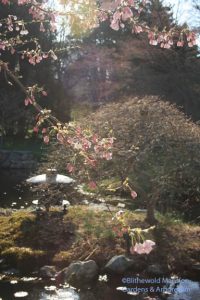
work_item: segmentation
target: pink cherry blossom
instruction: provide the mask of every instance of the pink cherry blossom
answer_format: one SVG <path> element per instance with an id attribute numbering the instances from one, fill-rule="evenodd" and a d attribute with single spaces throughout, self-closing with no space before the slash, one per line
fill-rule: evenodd
<path id="1" fill-rule="evenodd" d="M 49 136 L 47 135 L 46 134 L 43 138 L 44 143 L 48 144 L 49 142 Z"/>
<path id="2" fill-rule="evenodd" d="M 39 128 L 35 126 L 33 129 L 33 132 L 38 133 L 39 129 Z"/>
<path id="3" fill-rule="evenodd" d="M 184 41 L 178 41 L 177 44 L 178 47 L 183 47 L 184 45 Z"/>
<path id="4" fill-rule="evenodd" d="M 91 166 L 92 167 L 96 167 L 97 163 L 97 160 L 89 158 L 86 158 L 84 162 L 86 163 L 84 164 Z"/>
<path id="5" fill-rule="evenodd" d="M 146 240 L 142 243 L 136 243 L 134 247 L 132 246 L 130 249 L 130 251 L 133 255 L 135 251 L 137 253 L 140 254 L 148 254 L 152 251 L 154 246 L 155 246 L 155 242 L 154 242 L 150 240 Z"/>
<path id="6" fill-rule="evenodd" d="M 110 27 L 114 30 L 117 31 L 119 30 L 120 26 L 119 27 L 120 24 L 118 20 L 112 20 Z"/>
<path id="7" fill-rule="evenodd" d="M 132 33 L 137 33 L 137 34 L 141 32 L 143 32 L 143 30 L 141 26 L 140 25 L 136 26 L 138 25 L 135 25 L 132 30 Z"/>
<path id="8" fill-rule="evenodd" d="M 42 134 L 48 133 L 47 132 L 47 128 L 43 128 L 42 130 Z"/>
<path id="9" fill-rule="evenodd" d="M 98 136 L 99 135 L 95 134 L 92 136 L 92 140 L 94 144 L 95 142 L 95 145 L 98 141 Z"/>
<path id="10" fill-rule="evenodd" d="M 193 47 L 195 44 L 192 42 L 188 42 L 188 47 Z"/>
<path id="11" fill-rule="evenodd" d="M 40 30 L 41 32 L 45 32 L 45 30 L 43 22 L 41 22 L 40 25 Z"/>
<path id="12" fill-rule="evenodd" d="M 135 6 L 135 0 L 127 0 L 128 5 L 131 6 Z"/>
<path id="13" fill-rule="evenodd" d="M 30 3 L 30 0 L 18 0 L 18 5 L 24 5 Z"/>
<path id="14" fill-rule="evenodd" d="M 93 190 L 97 188 L 97 184 L 93 181 L 91 181 L 90 183 L 89 181 L 88 187 Z"/>
<path id="15" fill-rule="evenodd" d="M 31 98 L 27 97 L 24 102 L 26 107 L 27 106 L 30 104 L 33 104 L 33 102 Z"/>
<path id="16" fill-rule="evenodd" d="M 9 4 L 9 0 L 1 0 L 4 5 Z"/>
<path id="17" fill-rule="evenodd" d="M 67 169 L 69 173 L 72 173 L 73 172 L 75 168 L 73 164 L 69 163 L 67 165 Z"/>
<path id="18" fill-rule="evenodd" d="M 129 19 L 133 16 L 133 14 L 130 8 L 131 7 L 126 6 L 128 7 L 124 7 L 122 10 L 122 16 L 121 16 L 123 21 L 127 21 Z"/>
<path id="19" fill-rule="evenodd" d="M 98 17 L 101 23 L 102 22 L 103 22 L 107 20 L 108 18 L 108 14 L 106 12 L 102 11 L 100 11 L 98 15 Z"/>
<path id="20" fill-rule="evenodd" d="M 56 138 L 57 136 L 57 140 L 62 144 L 64 143 L 64 137 L 62 133 L 58 132 Z"/>
<path id="21" fill-rule="evenodd" d="M 131 192 L 131 196 L 134 200 L 137 196 L 137 193 L 136 192 L 132 190 Z"/>
<path id="22" fill-rule="evenodd" d="M 42 93 L 43 96 L 47 96 L 47 92 L 43 90 Z"/>
<path id="23" fill-rule="evenodd" d="M 15 49 L 12 47 L 10 51 L 12 55 L 15 53 Z"/>

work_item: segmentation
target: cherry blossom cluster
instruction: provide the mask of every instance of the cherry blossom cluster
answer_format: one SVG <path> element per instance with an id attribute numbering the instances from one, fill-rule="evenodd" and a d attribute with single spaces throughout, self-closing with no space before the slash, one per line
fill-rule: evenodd
<path id="1" fill-rule="evenodd" d="M 18 5 L 23 5 L 27 4 L 31 2 L 30 0 L 19 0 L 17 1 Z M 10 0 L 1 0 L 2 4 L 6 5 L 9 4 L 10 4 Z"/>
<path id="2" fill-rule="evenodd" d="M 114 141 L 113 137 L 102 138 L 95 133 L 94 133 L 89 129 L 83 129 L 77 124 L 73 122 L 67 125 L 69 126 L 61 128 L 58 128 L 57 139 L 61 144 L 69 146 L 74 151 L 80 155 L 83 161 L 83 164 L 88 167 L 93 169 L 97 167 L 100 159 L 107 160 L 112 160 L 112 150 Z M 71 173 L 75 171 L 75 164 L 71 162 L 67 164 L 67 170 Z"/>
<path id="3" fill-rule="evenodd" d="M 27 58 L 30 64 L 34 65 L 34 66 L 39 63 L 44 59 L 50 58 L 54 60 L 57 60 L 58 58 L 54 51 L 50 50 L 46 52 L 42 51 L 39 44 L 38 43 L 37 39 L 22 40 L 19 36 L 5 40 L 1 40 L 0 38 L 0 53 L 1 55 L 1 51 L 10 51 L 11 54 L 17 53 L 20 54 L 22 60 L 23 59 Z M 36 49 L 20 51 L 17 51 L 17 46 L 19 46 L 32 42 L 36 45 Z"/>
<path id="4" fill-rule="evenodd" d="M 40 24 L 40 29 L 41 31 L 45 31 L 44 22 L 49 21 L 51 30 L 53 33 L 56 29 L 56 22 L 57 12 L 53 11 L 48 8 L 48 4 L 47 1 L 39 2 L 35 0 L 18 0 L 17 3 L 19 6 L 22 5 L 29 5 L 29 13 L 32 17 L 33 22 L 39 22 Z M 24 26 L 23 27 L 23 29 L 19 32 L 22 34 L 28 34 L 28 30 L 24 28 L 25 24 L 26 23 L 22 20 L 23 21 L 17 21 L 17 17 L 15 16 L 8 16 L 7 20 L 3 20 L 3 22 L 7 23 L 9 31 L 13 31 L 14 25 L 15 23 L 15 29 L 19 31 L 20 29 L 20 25 Z M 4 5 L 10 4 L 10 0 L 0 0 Z"/>
<path id="5" fill-rule="evenodd" d="M 47 96 L 47 92 L 45 91 L 43 87 L 38 87 L 38 85 L 33 85 L 35 86 L 28 87 L 27 90 L 27 96 L 24 101 L 25 106 L 29 106 L 28 105 L 36 103 L 36 98 L 35 100 L 36 95 L 39 96 L 45 96 L 45 97 Z M 38 127 L 36 131 L 36 126 L 34 132 L 38 131 L 39 130 Z M 39 117 L 38 115 L 37 118 Z"/>
<path id="6" fill-rule="evenodd" d="M 135 243 L 135 245 L 130 248 L 131 255 L 132 254 L 136 254 L 134 253 L 141 254 L 149 254 L 153 249 L 155 245 L 155 244 L 156 243 L 151 240 L 145 240 L 144 242 L 140 243 Z"/>
<path id="7" fill-rule="evenodd" d="M 40 3 L 35 0 L 19 0 L 17 5 L 30 5 L 29 13 L 32 17 L 31 21 L 20 20 L 14 15 L 8 15 L 7 18 L 0 20 L 0 56 L 2 51 L 9 51 L 13 54 L 16 53 L 21 54 L 21 59 L 27 58 L 30 64 L 35 65 L 39 63 L 44 59 L 49 57 L 55 60 L 58 58 L 53 51 L 43 52 L 36 38 L 29 38 L 29 32 L 26 25 L 33 23 L 39 23 L 39 30 L 43 32 L 45 31 L 44 23 L 49 22 L 52 31 L 55 31 L 56 19 L 56 13 L 48 9 L 46 1 Z M 26 51 L 18 51 L 18 46 L 29 44 L 29 46 L 32 41 L 35 45 L 32 50 L 27 49 Z M 0 0 L 4 5 L 11 5 L 11 1 Z M 16 33 L 15 37 L 12 33 Z M 13 35 L 9 35 L 10 32 Z M 25 39 L 25 35 L 27 38 Z"/>
<path id="8" fill-rule="evenodd" d="M 73 173 L 74 176 L 82 174 L 84 178 L 87 173 L 87 177 L 86 181 L 89 189 L 93 190 L 97 189 L 97 183 L 95 182 L 91 173 L 97 172 L 100 166 L 102 161 L 108 161 L 112 159 L 112 152 L 113 148 L 114 138 L 110 136 L 103 138 L 89 128 L 82 129 L 80 125 L 74 122 L 71 122 L 67 124 L 62 124 L 58 123 L 54 125 L 47 127 L 43 127 L 41 131 L 43 138 L 44 143 L 49 144 L 51 136 L 56 136 L 58 142 L 66 147 L 68 153 L 70 153 L 66 163 L 66 168 L 69 173 Z M 49 117 L 49 111 L 42 111 L 37 117 L 37 123 L 33 130 L 36 133 L 38 133 L 41 126 Z M 30 95 L 31 96 L 26 98 L 25 103 L 27 105 L 34 103 L 34 97 Z M 42 95 L 44 95 L 44 91 L 42 91 Z"/>
<path id="9" fill-rule="evenodd" d="M 188 30 L 184 30 L 181 34 L 175 29 L 173 29 L 168 32 L 157 32 L 157 33 L 150 30 L 149 29 L 148 36 L 150 45 L 155 45 L 153 46 L 160 45 L 161 49 L 162 48 L 170 49 L 175 43 L 177 46 L 178 47 L 183 47 L 184 45 L 188 45 L 188 47 L 192 47 L 196 45 L 197 44 L 196 39 L 196 34 Z"/>
<path id="10" fill-rule="evenodd" d="M 32 16 L 33 20 L 41 21 L 40 22 L 40 31 L 45 31 L 44 24 L 43 24 L 47 17 L 50 21 L 51 31 L 54 32 L 55 32 L 56 28 L 56 19 L 57 13 L 52 11 L 50 12 L 42 8 L 42 4 L 39 5 L 31 6 L 29 10 L 29 14 Z"/>
<path id="11" fill-rule="evenodd" d="M 4 37 L 7 33 L 11 32 L 15 32 L 14 31 L 18 34 L 24 36 L 24 35 L 28 35 L 29 32 L 26 25 L 34 23 L 39 23 L 40 25 L 39 29 L 44 32 L 45 30 L 44 23 L 48 22 L 49 24 L 49 20 L 46 19 L 42 22 L 37 20 L 27 21 L 18 19 L 17 16 L 13 15 L 8 15 L 8 17 L 4 19 L 0 20 L 0 22 L 1 32 L 3 29 Z M 50 23 L 51 25 L 51 22 Z M 54 29 L 55 31 L 55 28 Z"/>
<path id="12" fill-rule="evenodd" d="M 185 45 L 192 47 L 196 45 L 196 37 L 195 33 L 191 32 L 187 29 L 179 30 L 175 27 L 168 31 L 166 30 L 162 32 L 155 29 L 153 30 L 146 25 L 145 23 L 140 21 L 140 15 L 148 1 L 126 0 L 115 0 L 111 5 L 110 10 L 100 9 L 99 14 L 99 18 L 100 22 L 104 21 L 109 20 L 110 26 L 113 30 L 117 31 L 124 28 L 128 25 L 131 29 L 132 33 L 138 34 L 142 32 L 147 33 L 150 45 L 156 46 L 158 45 L 162 48 L 170 49 L 174 44 L 178 47 L 182 47 Z"/>
<path id="13" fill-rule="evenodd" d="M 28 59 L 29 63 L 35 66 L 36 64 L 40 63 L 43 59 L 52 58 L 53 60 L 57 60 L 57 57 L 53 50 L 47 51 L 49 52 L 44 52 L 39 49 L 36 50 L 27 51 L 23 51 L 21 57 L 23 60 L 26 56 Z"/>
<path id="14" fill-rule="evenodd" d="M 5 40 L 1 40 L 0 38 L 0 56 L 2 51 L 9 51 L 12 53 L 10 54 L 19 53 L 20 54 L 25 52 L 26 51 L 20 52 L 19 50 L 19 52 L 17 51 L 17 47 L 28 43 L 33 42 L 34 44 L 38 44 L 37 39 L 31 38 L 33 39 L 23 39 L 23 40 L 18 36 L 14 37 L 12 37 Z M 23 55 L 22 58 L 24 58 Z"/>
<path id="15" fill-rule="evenodd" d="M 110 21 L 110 27 L 114 30 L 118 31 L 120 28 L 124 28 L 126 23 L 136 24 L 135 23 L 135 18 L 136 16 L 138 20 L 138 17 L 143 10 L 144 4 L 145 6 L 146 1 L 142 1 L 128 0 L 127 1 L 121 0 L 115 0 L 115 1 L 111 3 L 111 7 L 109 8 L 112 10 L 108 10 L 100 9 L 99 14 L 99 18 L 100 22 L 102 22 L 108 20 Z M 139 30 L 139 32 L 142 28 L 140 29 L 134 26 L 133 29 L 135 31 Z"/>
<path id="16" fill-rule="evenodd" d="M 132 229 L 126 224 L 125 211 L 123 210 L 119 210 L 115 215 L 114 219 L 115 219 L 119 222 L 118 226 L 114 226 L 113 230 L 117 235 L 119 237 L 123 237 L 124 234 L 128 234 L 131 240 L 131 245 L 130 250 L 129 248 L 131 254 L 136 254 L 134 253 L 141 254 L 148 254 L 153 250 L 155 245 L 156 245 L 154 241 L 145 239 L 144 237 L 144 233 L 148 233 L 156 227 L 153 226 L 147 229 L 136 228 Z"/>

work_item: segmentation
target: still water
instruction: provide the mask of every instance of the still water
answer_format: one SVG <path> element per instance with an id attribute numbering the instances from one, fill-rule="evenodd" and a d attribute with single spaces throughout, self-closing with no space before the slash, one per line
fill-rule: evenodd
<path id="1" fill-rule="evenodd" d="M 33 194 L 32 196 L 31 190 L 28 186 L 24 186 L 23 183 L 27 178 L 31 175 L 30 170 L 23 169 L 21 170 L 0 170 L 0 207 L 5 208 L 15 208 L 17 209 L 24 206 L 25 207 L 30 206 L 33 199 Z"/>
<path id="2" fill-rule="evenodd" d="M 200 299 L 200 283 L 192 281 L 187 279 L 181 280 L 181 282 L 177 284 L 169 284 L 161 286 L 165 292 L 159 293 L 149 293 L 145 295 L 141 293 L 140 294 L 131 292 L 127 290 L 127 287 L 122 287 L 116 286 L 111 283 L 107 282 L 100 282 L 93 289 L 80 292 L 71 287 L 63 285 L 56 286 L 54 282 L 44 284 L 44 282 L 39 282 L 38 280 L 35 282 L 28 278 L 25 278 L 25 281 L 17 282 L 17 280 L 13 280 L 9 282 L 5 281 L 0 281 L 0 299 L 5 300 L 23 299 L 28 300 L 137 300 L 141 299 L 150 300 L 159 300 L 163 299 L 172 300 L 196 300 Z M 170 293 L 168 289 L 175 290 L 175 292 Z"/>

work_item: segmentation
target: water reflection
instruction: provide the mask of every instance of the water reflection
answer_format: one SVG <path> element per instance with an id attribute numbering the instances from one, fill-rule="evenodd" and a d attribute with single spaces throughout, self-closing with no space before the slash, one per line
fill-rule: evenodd
<path id="1" fill-rule="evenodd" d="M 175 291 L 174 294 L 169 296 L 168 299 L 169 300 L 195 300 L 200 299 L 200 283 L 191 281 L 192 280 L 183 279 L 185 280 L 181 280 L 181 281 L 178 285 L 174 284 L 170 285 Z"/>
<path id="2" fill-rule="evenodd" d="M 39 299 L 40 300 L 78 300 L 80 299 L 78 294 L 74 289 L 70 288 L 62 288 L 64 289 L 60 289 L 56 290 L 53 294 L 48 294 L 45 292 L 41 292 Z"/>
<path id="3" fill-rule="evenodd" d="M 45 286 L 44 283 L 30 281 L 26 280 L 23 282 L 19 280 L 16 284 L 11 284 L 11 282 L 0 281 L 0 299 L 7 300 L 13 300 L 17 297 L 18 299 L 37 300 L 118 300 L 155 299 L 178 300 L 195 300 L 200 299 L 200 284 L 196 282 L 186 279 L 180 281 L 180 283 L 176 284 L 171 284 L 163 286 L 166 290 L 170 288 L 174 290 L 174 294 L 165 293 L 149 294 L 149 296 L 146 294 L 139 294 L 128 293 L 125 290 L 115 286 L 110 286 L 106 283 L 100 283 L 93 289 L 80 292 L 77 291 L 73 288 L 66 285 L 58 288 L 55 286 L 50 284 Z"/>
<path id="4" fill-rule="evenodd" d="M 195 300 L 200 299 L 200 282 L 195 282 L 188 279 L 182 279 L 174 276 L 169 278 L 162 277 L 155 280 L 156 283 L 151 283 L 153 284 L 148 283 L 150 279 L 140 278 L 142 283 L 142 280 L 146 280 L 146 284 L 133 283 L 128 285 L 118 286 L 116 288 L 117 290 L 129 295 L 133 297 L 128 299 L 155 299 L 176 300 Z M 146 298 L 145 297 L 146 294 Z"/>
<path id="5" fill-rule="evenodd" d="M 20 292 L 16 292 L 14 295 L 14 297 L 19 298 L 23 298 L 28 296 L 28 292 L 22 291 L 18 291 Z"/>
<path id="6" fill-rule="evenodd" d="M 33 195 L 28 187 L 22 186 L 22 182 L 30 175 L 30 170 L 22 169 L 24 170 L 0 170 L 0 207 L 5 208 L 19 208 L 22 206 L 26 207 L 31 204 L 32 199 Z"/>
<path id="7" fill-rule="evenodd" d="M 0 299 L 7 300 L 16 300 L 16 296 L 18 299 L 37 300 L 134 300 L 138 299 L 138 295 L 134 294 L 130 294 L 128 295 L 126 291 L 119 288 L 115 286 L 108 286 L 107 282 L 102 282 L 97 285 L 93 289 L 80 292 L 77 291 L 73 288 L 66 285 L 57 287 L 49 284 L 45 285 L 44 283 L 37 281 L 33 281 L 31 276 L 31 281 L 27 280 L 19 281 L 15 284 L 10 284 L 12 282 L 0 281 Z M 149 298 L 146 294 L 139 294 L 139 299 L 155 299 L 178 300 L 195 300 L 200 299 L 200 284 L 187 279 L 183 279 L 180 283 L 170 284 L 165 285 L 163 288 L 170 289 L 168 288 L 174 289 L 174 293 L 170 295 L 166 293 L 159 293 L 152 295 L 149 294 Z"/>

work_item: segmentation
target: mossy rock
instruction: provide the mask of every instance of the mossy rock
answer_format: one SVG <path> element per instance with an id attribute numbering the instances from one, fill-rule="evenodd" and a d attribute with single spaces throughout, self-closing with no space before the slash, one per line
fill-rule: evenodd
<path id="1" fill-rule="evenodd" d="M 2 257 L 5 258 L 6 262 L 13 267 L 17 268 L 19 270 L 24 273 L 32 271 L 41 266 L 47 261 L 47 255 L 45 251 L 39 250 L 35 250 L 30 248 L 22 247 L 10 247 L 2 252 Z"/>
<path id="2" fill-rule="evenodd" d="M 54 264 L 60 268 L 63 268 L 69 265 L 71 262 L 73 258 L 73 252 L 71 251 L 60 251 L 58 254 L 57 252 L 53 259 L 53 264 Z"/>

